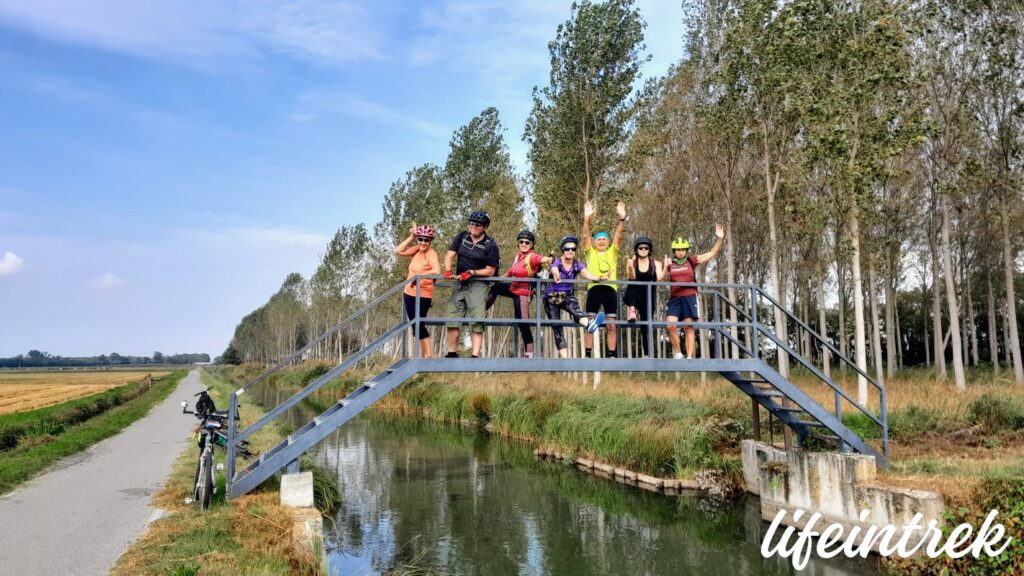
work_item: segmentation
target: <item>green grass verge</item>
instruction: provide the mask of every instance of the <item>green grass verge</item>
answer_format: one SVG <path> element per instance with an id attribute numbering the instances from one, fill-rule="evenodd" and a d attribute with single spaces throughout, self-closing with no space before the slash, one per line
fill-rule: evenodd
<path id="1" fill-rule="evenodd" d="M 151 524 L 146 534 L 119 559 L 112 572 L 116 576 L 137 576 L 175 574 L 198 574 L 213 576 L 300 574 L 322 575 L 326 569 L 314 556 L 293 546 L 290 529 L 291 523 L 290 512 L 278 505 L 277 481 L 272 478 L 251 494 L 232 501 L 225 500 L 223 471 L 217 473 L 218 492 L 208 510 L 203 511 L 196 505 L 185 505 L 185 498 L 191 494 L 197 455 L 196 447 L 190 444 L 177 460 L 162 490 L 155 498 L 155 505 L 175 513 Z M 309 461 L 303 460 L 303 469 L 312 469 L 314 476 L 314 495 L 319 507 L 340 501 L 336 482 L 322 471 L 311 467 Z M 252 447 L 261 453 L 278 443 L 288 432 L 287 426 L 272 422 L 249 437 Z M 234 384 L 204 370 L 200 375 L 219 409 L 226 409 Z M 240 404 L 241 423 L 250 424 L 262 417 L 266 410 L 249 400 Z M 217 462 L 224 462 L 224 451 L 217 449 L 215 455 Z"/>
<path id="2" fill-rule="evenodd" d="M 680 399 L 638 398 L 604 394 L 571 395 L 556 391 L 527 395 L 473 391 L 421 378 L 407 384 L 392 394 L 396 399 L 430 418 L 452 423 L 471 422 L 478 426 L 486 425 L 502 434 L 548 445 L 554 444 L 564 451 L 597 458 L 605 462 L 652 475 L 688 477 L 700 469 L 718 469 L 733 475 L 739 471 L 738 447 L 741 440 L 749 434 L 749 423 L 718 407 Z"/>
<path id="3" fill-rule="evenodd" d="M 116 434 L 146 414 L 153 406 L 166 398 L 175 388 L 186 372 L 178 371 L 156 380 L 153 387 L 132 400 L 109 409 L 83 422 L 66 427 L 59 435 L 53 436 L 40 443 L 24 443 L 13 449 L 0 452 L 0 494 L 6 493 L 60 459 L 79 452 L 98 442 Z M 61 405 L 34 411 L 48 414 L 50 418 L 60 413 L 61 406 L 73 412 L 97 401 L 97 397 L 69 402 L 73 407 Z M 104 393 L 115 393 L 116 389 Z M 39 420 L 45 422 L 52 420 Z"/>

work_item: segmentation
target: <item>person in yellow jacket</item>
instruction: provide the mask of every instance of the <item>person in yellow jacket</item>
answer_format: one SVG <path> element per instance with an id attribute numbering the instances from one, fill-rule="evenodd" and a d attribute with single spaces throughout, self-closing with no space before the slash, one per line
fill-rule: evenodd
<path id="1" fill-rule="evenodd" d="M 590 230 L 590 221 L 594 213 L 593 202 L 587 201 L 584 206 L 584 215 L 582 236 L 586 268 L 593 274 L 597 275 L 601 281 L 617 279 L 617 264 L 626 214 L 625 203 L 618 202 L 617 207 L 618 223 L 611 238 L 606 231 L 599 231 L 591 237 Z M 598 312 L 603 310 L 607 319 L 613 321 L 618 317 L 618 285 L 599 282 L 588 284 L 585 310 L 589 318 L 595 318 Z M 615 357 L 617 353 L 617 326 L 612 323 L 607 325 L 607 357 Z M 585 354 L 592 357 L 593 335 L 588 332 L 585 336 Z"/>

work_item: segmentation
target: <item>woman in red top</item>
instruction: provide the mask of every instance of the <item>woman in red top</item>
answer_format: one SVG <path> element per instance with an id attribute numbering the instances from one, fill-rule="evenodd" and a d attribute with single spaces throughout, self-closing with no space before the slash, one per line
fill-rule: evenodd
<path id="1" fill-rule="evenodd" d="M 677 322 L 684 321 L 684 327 L 687 358 L 692 359 L 695 353 L 695 329 L 689 324 L 698 318 L 697 287 L 672 286 L 666 312 L 667 330 L 674 354 L 674 358 L 682 358 Z M 724 237 L 724 226 L 716 225 L 715 233 L 717 240 L 711 251 L 695 256 L 689 256 L 690 243 L 678 237 L 672 244 L 674 258 L 664 257 L 664 266 L 671 283 L 694 283 L 696 266 L 704 264 L 717 256 L 721 249 Z"/>
<path id="2" fill-rule="evenodd" d="M 410 279 L 417 275 L 440 274 L 441 269 L 438 254 L 430 246 L 435 237 L 435 232 L 432 226 L 426 225 L 417 226 L 414 222 L 410 229 L 410 235 L 395 248 L 396 255 L 410 257 L 406 279 Z M 419 318 L 426 317 L 432 303 L 434 280 L 422 279 L 419 286 Z M 402 292 L 407 320 L 416 317 L 417 288 L 415 282 L 410 282 Z M 420 357 L 425 358 L 432 357 L 428 330 L 422 323 L 418 323 L 413 332 L 418 332 L 420 343 Z"/>
<path id="3" fill-rule="evenodd" d="M 531 231 L 524 229 L 517 234 L 518 251 L 513 263 L 502 276 L 510 277 L 529 278 L 537 276 L 543 266 L 550 264 L 552 258 L 544 257 L 533 251 L 535 236 Z M 492 307 L 498 296 L 511 297 L 513 304 L 513 311 L 515 319 L 529 319 L 529 305 L 535 284 L 527 282 L 497 283 L 491 289 L 485 304 L 488 310 Z M 528 324 L 523 323 L 517 325 L 524 344 L 525 357 L 532 357 L 534 350 L 533 336 Z"/>

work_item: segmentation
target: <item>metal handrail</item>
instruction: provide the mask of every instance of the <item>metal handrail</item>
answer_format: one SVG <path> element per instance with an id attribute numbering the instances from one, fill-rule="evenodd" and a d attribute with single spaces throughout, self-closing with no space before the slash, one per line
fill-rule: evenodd
<path id="1" fill-rule="evenodd" d="M 813 330 L 758 286 L 750 284 L 708 283 L 680 283 L 665 281 L 610 280 L 598 281 L 578 279 L 562 279 L 557 282 L 574 285 L 585 284 L 607 284 L 648 287 L 648 305 L 653 307 L 653 290 L 658 287 L 687 287 L 711 289 L 703 293 L 721 300 L 744 317 L 746 322 L 670 322 L 654 320 L 652 308 L 649 319 L 630 322 L 619 320 L 608 322 L 617 325 L 630 325 L 646 329 L 651 336 L 655 328 L 683 325 L 717 332 L 755 360 L 759 357 L 758 335 L 762 333 L 835 391 L 838 412 L 840 395 L 882 428 L 884 451 L 888 454 L 888 437 L 885 390 Z M 380 336 L 348 357 L 341 363 L 265 414 L 260 420 L 241 431 L 237 430 L 234 417 L 237 413 L 237 398 L 248 388 L 270 376 L 300 357 L 314 346 L 377 307 L 382 302 L 413 283 L 419 296 L 422 280 L 432 280 L 440 287 L 447 287 L 448 279 L 441 275 L 426 274 L 406 279 L 372 300 L 290 356 L 231 394 L 228 452 L 228 478 L 234 478 L 235 445 L 375 351 L 390 339 L 400 334 L 405 338 L 405 330 L 420 324 L 465 323 L 471 322 L 492 325 L 535 325 L 540 339 L 542 326 L 576 326 L 575 322 L 558 319 L 542 319 L 540 315 L 540 298 L 538 298 L 536 318 L 479 318 L 420 317 L 418 297 L 415 316 L 393 326 Z M 757 321 L 757 300 L 752 300 L 749 314 L 716 289 L 748 290 L 765 298 L 773 305 L 795 321 L 844 362 L 851 365 L 880 391 L 881 420 L 848 395 L 833 381 L 795 351 L 767 326 Z M 540 294 L 545 284 L 556 283 L 552 278 L 491 276 L 474 278 L 471 282 L 510 282 L 534 284 Z M 752 350 L 728 334 L 728 329 L 751 329 Z M 718 309 L 714 306 L 716 319 Z"/>
<path id="2" fill-rule="evenodd" d="M 825 346 L 840 359 L 852 367 L 858 374 L 866 379 L 876 388 L 881 391 L 885 388 L 880 385 L 870 376 L 864 372 L 852 361 L 844 355 L 839 352 L 831 343 L 824 339 L 812 328 L 811 328 L 798 317 L 794 315 L 760 287 L 754 286 L 756 291 L 770 301 L 770 303 L 796 322 L 804 329 L 810 333 L 819 342 Z"/>
<path id="3" fill-rule="evenodd" d="M 777 334 L 762 325 L 758 325 L 757 329 L 763 333 L 779 346 L 796 359 L 816 376 L 860 411 L 881 427 L 883 425 L 881 420 L 873 415 L 868 409 L 852 398 L 833 381 L 822 373 L 812 364 L 807 361 L 779 338 Z"/>
<path id="4" fill-rule="evenodd" d="M 404 330 L 412 325 L 413 320 L 407 320 L 394 326 L 366 346 L 348 356 L 345 361 L 307 385 L 274 408 L 269 411 L 259 420 L 243 430 L 239 431 L 236 436 L 236 442 L 244 439 L 291 407 L 295 405 L 346 370 L 363 359 L 389 340 L 399 334 Z"/>

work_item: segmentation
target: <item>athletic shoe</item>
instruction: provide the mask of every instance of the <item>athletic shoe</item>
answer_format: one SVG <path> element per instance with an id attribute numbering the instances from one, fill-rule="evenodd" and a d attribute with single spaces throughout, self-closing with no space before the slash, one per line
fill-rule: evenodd
<path id="1" fill-rule="evenodd" d="M 459 356 L 457 352 L 448 352 L 445 356 L 445 358 L 459 358 Z"/>
<path id="2" fill-rule="evenodd" d="M 684 357 L 682 353 L 675 353 L 674 355 L 674 359 L 683 359 Z"/>
<path id="3" fill-rule="evenodd" d="M 635 322 L 637 319 L 637 317 L 635 308 L 631 307 L 629 309 L 627 320 L 629 322 Z"/>
<path id="4" fill-rule="evenodd" d="M 587 331 L 592 334 L 596 333 L 600 327 L 604 323 L 605 317 L 605 313 L 602 311 L 597 313 L 596 317 L 589 323 L 587 327 Z"/>

